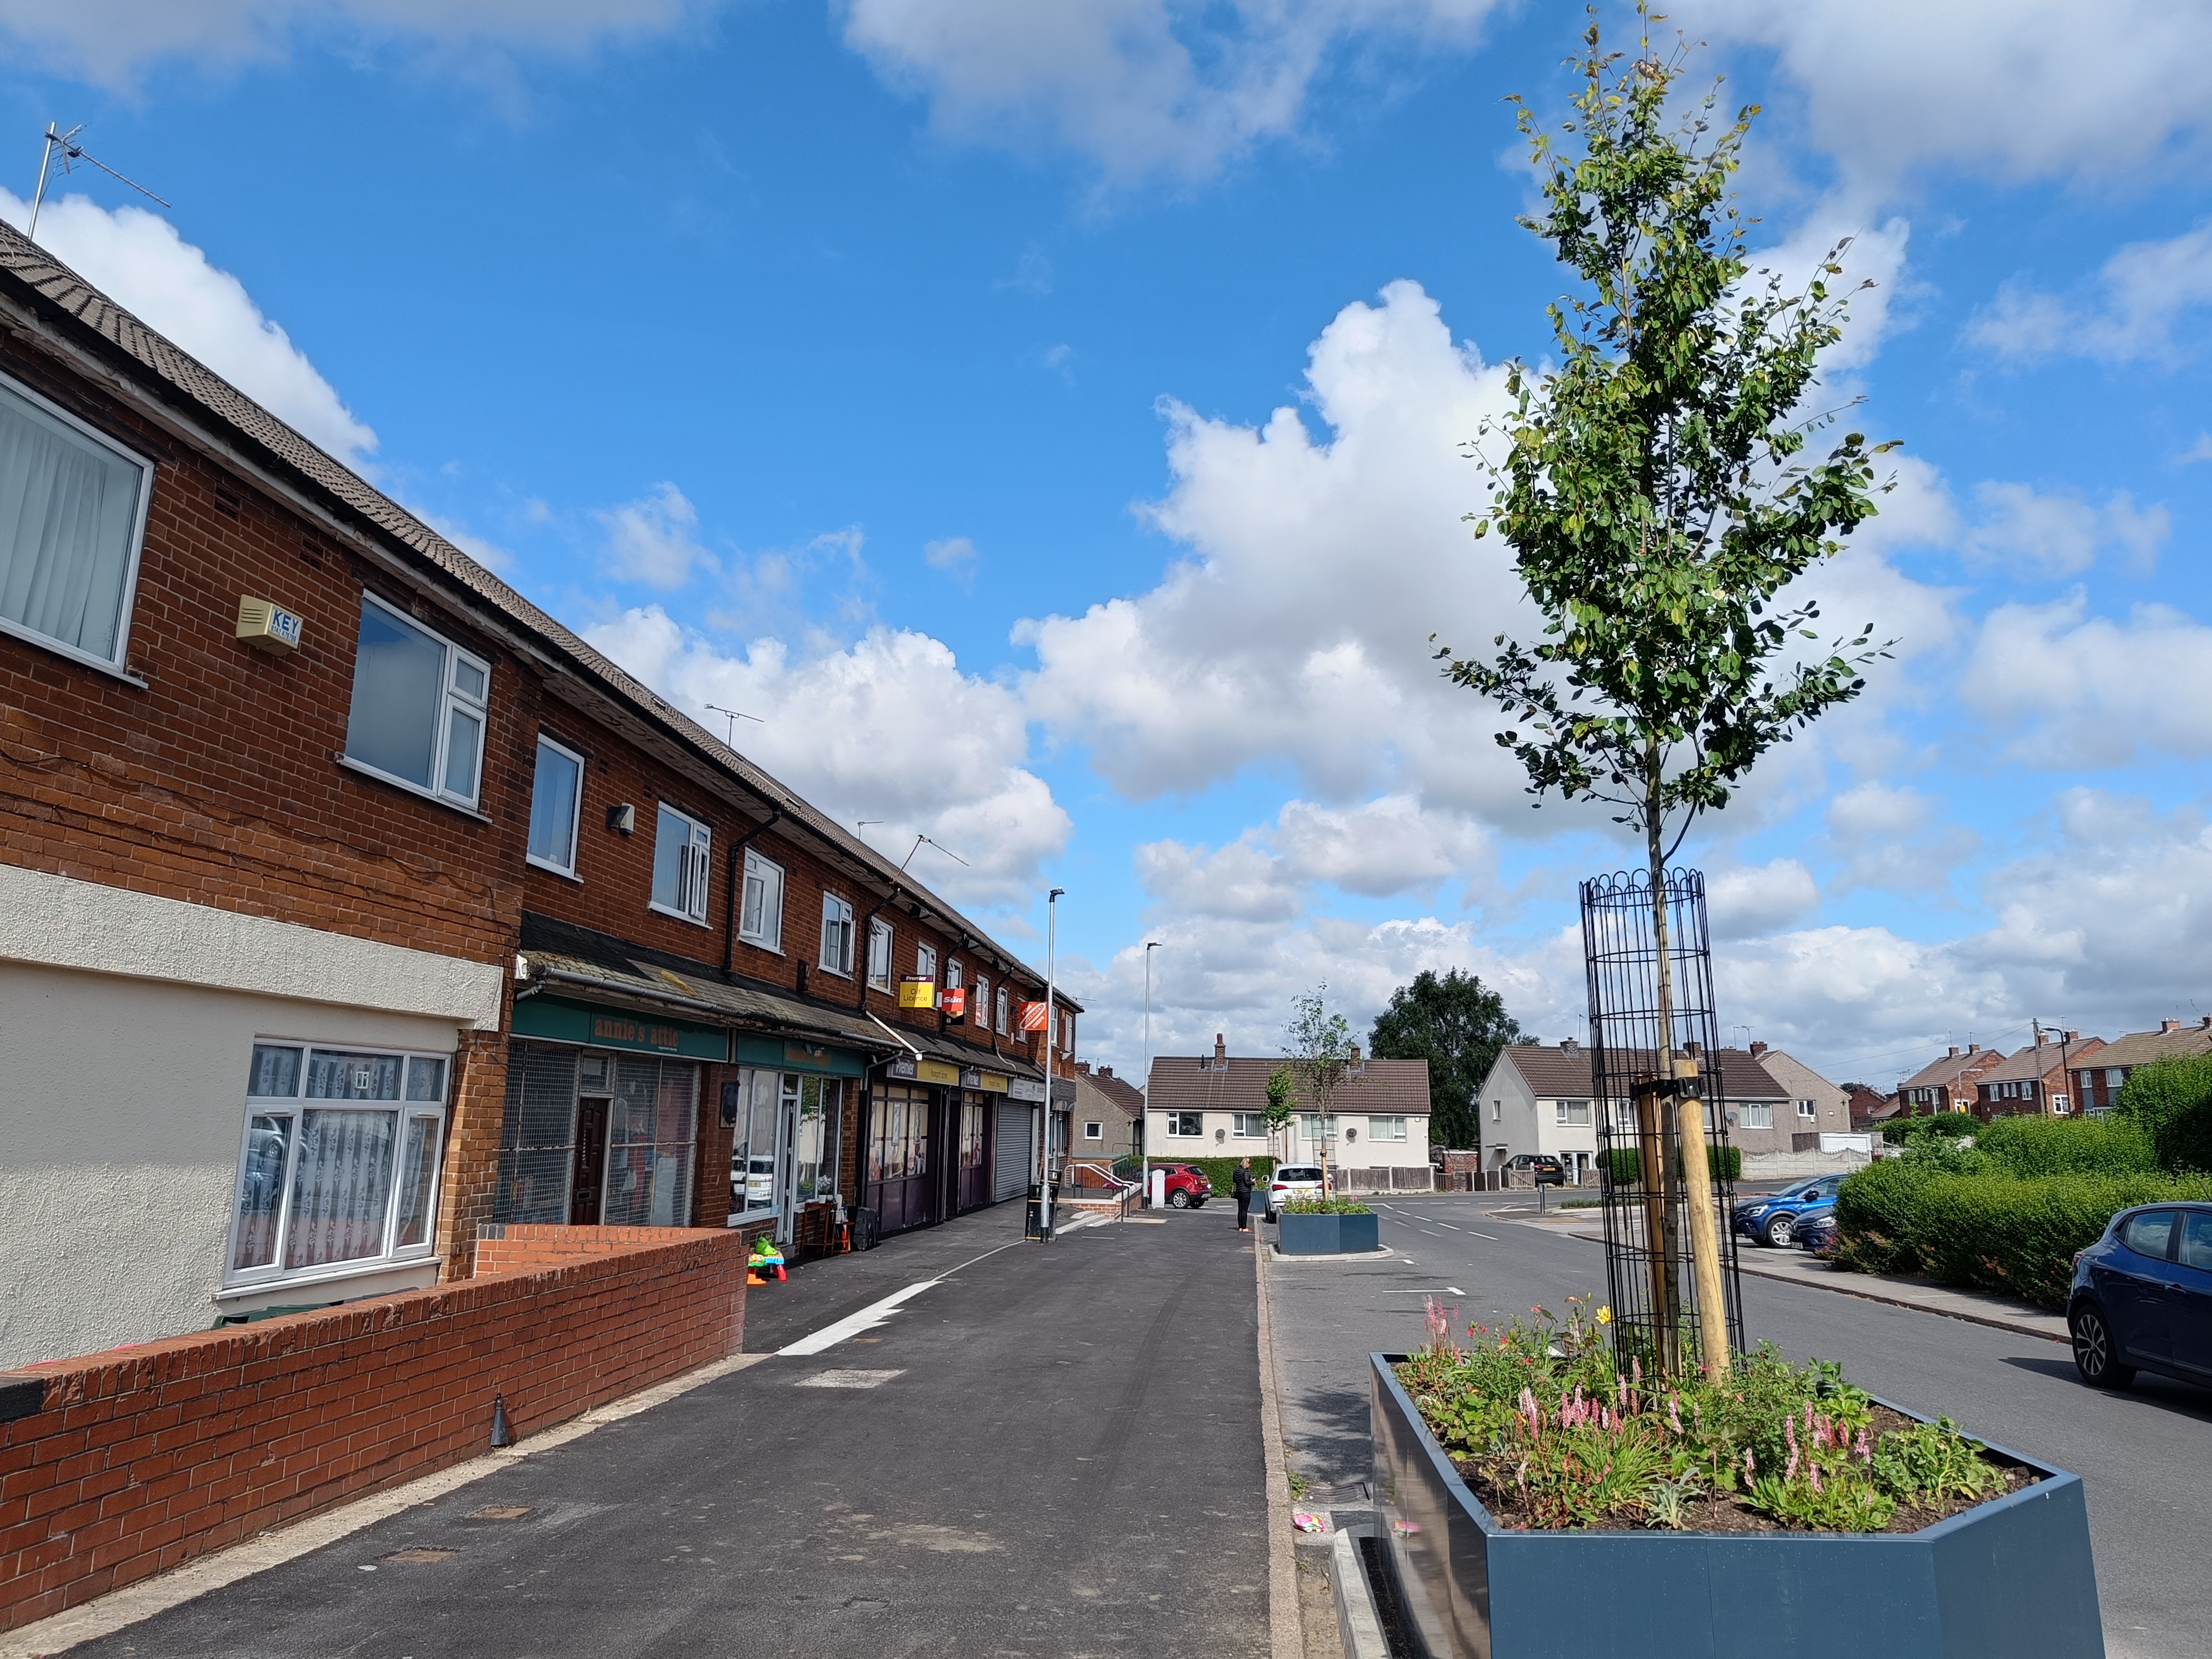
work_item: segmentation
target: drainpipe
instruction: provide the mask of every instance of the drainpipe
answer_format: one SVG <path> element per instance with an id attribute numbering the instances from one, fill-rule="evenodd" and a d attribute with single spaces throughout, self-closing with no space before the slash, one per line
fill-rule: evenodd
<path id="1" fill-rule="evenodd" d="M 736 937 L 738 895 L 739 888 L 739 859 L 745 848 L 757 836 L 775 825 L 783 817 L 782 808 L 771 809 L 770 816 L 737 840 L 729 849 L 726 878 L 726 918 L 723 971 L 726 974 L 732 972 Z"/>

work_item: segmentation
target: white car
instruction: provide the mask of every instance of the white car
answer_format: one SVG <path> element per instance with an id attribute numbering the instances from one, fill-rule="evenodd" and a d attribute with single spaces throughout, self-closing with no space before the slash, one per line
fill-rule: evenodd
<path id="1" fill-rule="evenodd" d="M 1284 1203 L 1295 1200 L 1321 1197 L 1323 1190 L 1322 1171 L 1318 1164 L 1284 1164 L 1275 1168 L 1267 1194 L 1267 1211 L 1270 1215 L 1279 1210 Z"/>

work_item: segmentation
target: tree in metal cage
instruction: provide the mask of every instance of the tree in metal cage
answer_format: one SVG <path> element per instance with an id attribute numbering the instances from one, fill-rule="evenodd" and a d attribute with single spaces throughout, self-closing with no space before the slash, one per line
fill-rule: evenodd
<path id="1" fill-rule="evenodd" d="M 1722 807 L 1759 755 L 1862 690 L 1873 631 L 1820 647 L 1814 602 L 1782 591 L 1826 560 L 1875 508 L 1877 446 L 1850 432 L 1814 459 L 1807 440 L 1836 416 L 1808 412 L 1822 352 L 1842 337 L 1845 301 L 1828 289 L 1846 245 L 1839 243 L 1802 290 L 1751 266 L 1744 220 L 1727 189 L 1757 106 L 1714 132 L 1715 90 L 1678 120 L 1668 104 L 1688 49 L 1656 47 L 1646 30 L 1634 55 L 1603 52 L 1595 24 L 1586 33 L 1569 155 L 1518 105 L 1547 206 L 1521 222 L 1551 243 L 1582 286 L 1550 309 L 1561 366 L 1540 375 L 1509 364 L 1512 412 L 1482 429 L 1474 451 L 1487 469 L 1492 498 L 1473 518 L 1478 537 L 1497 528 L 1545 628 L 1533 647 L 1496 636 L 1496 656 L 1460 658 L 1440 647 L 1449 678 L 1498 702 L 1512 725 L 1496 735 L 1525 768 L 1531 793 L 1607 804 L 1643 843 L 1651 977 L 1650 1109 L 1681 1155 L 1661 1159 L 1661 1184 L 1679 1167 L 1698 1357 L 1710 1370 L 1727 1370 L 1732 1349 L 1702 1109 L 1688 1110 L 1711 1034 L 1678 1030 L 1677 948 L 1668 868 L 1698 814 Z M 1502 434 L 1508 447 L 1493 459 L 1482 443 Z"/>

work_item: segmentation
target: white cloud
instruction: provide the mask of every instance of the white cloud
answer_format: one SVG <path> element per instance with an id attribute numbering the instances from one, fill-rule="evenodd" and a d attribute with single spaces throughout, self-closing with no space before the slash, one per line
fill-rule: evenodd
<path id="1" fill-rule="evenodd" d="M 280 325 L 264 316 L 236 276 L 213 265 L 202 249 L 184 241 L 168 221 L 130 205 L 110 211 L 82 197 L 70 196 L 43 204 L 38 242 L 58 258 L 339 460 L 358 468 L 377 447 L 376 434 L 356 418 Z M 0 189 L 0 216 L 20 228 L 28 223 L 28 203 Z"/>
<path id="2" fill-rule="evenodd" d="M 2129 491 L 2115 492 L 2100 508 L 2070 495 L 2040 495 L 2028 484 L 1984 481 L 1975 487 L 1975 498 L 1985 515 L 1962 539 L 1961 553 L 1971 566 L 2002 568 L 2021 578 L 2056 578 L 2087 570 L 2102 550 L 2117 550 L 2125 568 L 2148 571 L 2171 532 L 2171 515 L 2162 505 L 2137 509 Z"/>
<path id="3" fill-rule="evenodd" d="M 738 734 L 741 749 L 807 799 L 844 823 L 880 819 L 866 834 L 874 845 L 903 856 L 915 835 L 924 832 L 969 862 L 964 868 L 924 848 L 913 866 L 915 877 L 957 902 L 1018 909 L 1035 898 L 1041 864 L 1065 849 L 1073 825 L 1043 781 L 1025 769 L 1027 731 L 1019 700 L 1003 686 L 962 672 L 950 648 L 922 633 L 878 629 L 846 647 L 799 658 L 775 639 L 756 639 L 738 655 L 726 654 L 655 606 L 627 611 L 618 620 L 583 631 L 592 643 L 717 732 L 723 724 L 705 708 L 711 702 L 759 716 Z"/>
<path id="4" fill-rule="evenodd" d="M 2071 0 L 1811 0 L 1778 6 L 1769 0 L 1685 0 L 1669 15 L 1697 37 L 1765 48 L 1806 96 L 1802 118 L 1809 139 L 1834 158 L 1845 179 L 1877 189 L 1916 169 L 1958 168 L 2006 179 L 2126 177 L 2203 146 L 2208 107 L 2191 76 L 2175 69 L 2212 58 L 2212 10 L 2161 0 L 2111 0 L 2089 7 Z"/>
<path id="5" fill-rule="evenodd" d="M 2212 303 L 2212 223 L 2169 240 L 2128 244 L 2112 255 L 2097 276 L 2094 295 L 2075 304 L 2015 280 L 2002 284 L 1994 300 L 1968 324 L 1967 338 L 2011 358 L 2033 360 L 2057 356 L 2083 356 L 2118 363 L 2171 356 L 2177 350 L 2173 327 L 2185 313 Z"/>
<path id="6" fill-rule="evenodd" d="M 661 482 L 642 498 L 592 515 L 606 531 L 605 560 L 614 574 L 665 591 L 680 587 L 689 580 L 695 564 L 715 568 L 715 561 L 697 542 L 698 516 L 695 507 L 673 483 Z"/>
<path id="7" fill-rule="evenodd" d="M 0 28 L 45 67 L 102 86 L 129 88 L 150 64 L 173 58 L 212 67 L 283 58 L 295 38 L 318 38 L 345 47 L 389 41 L 449 49 L 495 46 L 574 53 L 606 40 L 633 38 L 668 30 L 696 8 L 687 0 L 73 0 L 66 5 L 41 4 L 41 0 L 0 0 Z"/>
<path id="8" fill-rule="evenodd" d="M 1818 907 L 1820 895 L 1814 878 L 1803 863 L 1794 858 L 1778 858 L 1763 866 L 1726 868 L 1710 875 L 1707 884 L 1710 925 L 1715 939 L 1732 939 L 1766 934 L 1805 917 Z"/>
<path id="9" fill-rule="evenodd" d="M 1829 832 L 1825 848 L 1844 860 L 1831 890 L 1839 894 L 1861 888 L 1903 894 L 1942 891 L 1949 886 L 1954 872 L 1979 848 L 1979 836 L 1962 825 L 1934 823 L 1935 800 L 1919 792 L 1876 779 L 1864 781 L 1836 795 L 1826 813 Z"/>
<path id="10" fill-rule="evenodd" d="M 2086 597 L 2078 592 L 2051 605 L 2001 605 L 1985 619 L 1960 682 L 1967 705 L 2014 736 L 2007 753 L 2017 761 L 2053 768 L 2124 765 L 2144 751 L 2193 757 L 2212 753 L 2212 628 L 2169 605 L 2136 606 L 2124 622 L 2088 614 Z"/>
<path id="11" fill-rule="evenodd" d="M 892 84 L 927 96 L 935 127 L 951 136 L 1024 147 L 1041 134 L 1091 157 L 1108 178 L 1203 177 L 1255 143 L 1296 133 L 1309 89 L 1339 46 L 1355 37 L 1376 37 L 1426 46 L 1472 45 L 1493 0 L 843 0 L 846 41 Z"/>
<path id="12" fill-rule="evenodd" d="M 928 542 L 923 549 L 925 562 L 933 568 L 972 590 L 980 559 L 979 552 L 970 538 L 955 537 Z"/>

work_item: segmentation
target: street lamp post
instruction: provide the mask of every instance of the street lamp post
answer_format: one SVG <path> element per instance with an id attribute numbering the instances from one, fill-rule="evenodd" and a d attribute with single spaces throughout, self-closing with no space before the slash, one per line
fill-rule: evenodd
<path id="1" fill-rule="evenodd" d="M 1052 1238 L 1053 1200 L 1049 1139 L 1052 1110 L 1053 1047 L 1056 1034 L 1056 903 L 1066 890 L 1055 886 L 1048 891 L 1048 994 L 1045 1002 L 1043 1060 L 1045 1097 L 1041 1108 L 1039 1146 L 1041 1243 Z"/>
<path id="2" fill-rule="evenodd" d="M 1151 1200 L 1149 1173 L 1149 1075 L 1152 1055 L 1150 1030 L 1152 978 L 1150 952 L 1160 947 L 1159 941 L 1151 941 L 1144 945 L 1145 980 L 1144 1050 L 1146 1063 L 1142 1088 L 1144 1103 L 1139 1121 L 1140 1178 L 1140 1206 L 1149 1207 Z"/>

